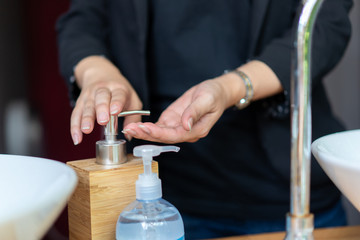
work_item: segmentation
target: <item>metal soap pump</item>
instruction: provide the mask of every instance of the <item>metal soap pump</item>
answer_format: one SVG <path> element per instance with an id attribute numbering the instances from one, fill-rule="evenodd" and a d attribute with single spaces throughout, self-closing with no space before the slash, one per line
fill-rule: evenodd
<path id="1" fill-rule="evenodd" d="M 135 111 L 126 111 L 122 112 L 117 116 L 111 115 L 108 124 L 104 127 L 104 131 L 105 139 L 96 142 L 96 163 L 103 165 L 116 165 L 124 163 L 127 161 L 126 145 L 126 141 L 122 139 L 117 140 L 118 128 L 118 117 L 123 117 L 133 115 L 150 115 L 150 111 L 144 110 L 139 110 Z"/>

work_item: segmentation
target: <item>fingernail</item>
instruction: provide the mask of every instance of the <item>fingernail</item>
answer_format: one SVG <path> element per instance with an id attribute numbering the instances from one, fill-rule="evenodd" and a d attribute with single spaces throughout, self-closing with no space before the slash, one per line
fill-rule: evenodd
<path id="1" fill-rule="evenodd" d="M 80 129 L 85 130 L 89 130 L 90 128 L 90 124 L 88 123 L 83 123 L 82 128 Z"/>
<path id="2" fill-rule="evenodd" d="M 112 105 L 114 106 L 111 106 L 110 111 L 111 114 L 116 114 L 118 110 L 117 106 L 116 105 Z"/>
<path id="3" fill-rule="evenodd" d="M 73 134 L 73 137 L 72 135 L 74 145 L 78 145 L 79 143 L 79 138 L 77 134 Z"/>
<path id="4" fill-rule="evenodd" d="M 188 121 L 189 132 L 190 131 L 191 132 L 193 121 L 193 120 L 191 117 Z"/>
<path id="5" fill-rule="evenodd" d="M 108 115 L 105 113 L 103 112 L 98 115 L 98 119 L 99 123 L 103 123 L 108 121 Z"/>
<path id="6" fill-rule="evenodd" d="M 138 127 L 139 127 L 145 132 L 148 134 L 150 134 L 151 133 L 149 129 L 145 126 L 141 124 L 139 124 Z"/>
<path id="7" fill-rule="evenodd" d="M 121 132 L 125 134 L 136 135 L 136 132 L 130 129 L 123 129 Z"/>
<path id="8" fill-rule="evenodd" d="M 125 133 L 125 138 L 129 141 L 131 141 L 132 137 L 126 134 Z"/>

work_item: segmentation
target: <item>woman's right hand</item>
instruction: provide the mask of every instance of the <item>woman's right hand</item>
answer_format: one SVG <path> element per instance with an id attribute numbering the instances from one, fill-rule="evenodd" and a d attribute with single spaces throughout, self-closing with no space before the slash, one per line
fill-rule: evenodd
<path id="1" fill-rule="evenodd" d="M 75 145 L 81 143 L 83 138 L 83 133 L 88 134 L 92 132 L 94 128 L 95 117 L 99 125 L 106 125 L 110 119 L 110 115 L 118 115 L 121 111 L 142 109 L 142 103 L 137 94 L 129 82 L 111 62 L 105 58 L 100 56 L 90 56 L 80 61 L 74 69 L 76 81 L 81 90 L 74 109 L 71 116 L 71 135 Z M 140 121 L 140 116 L 127 116 L 124 121 L 124 126 L 132 122 L 136 122 Z"/>

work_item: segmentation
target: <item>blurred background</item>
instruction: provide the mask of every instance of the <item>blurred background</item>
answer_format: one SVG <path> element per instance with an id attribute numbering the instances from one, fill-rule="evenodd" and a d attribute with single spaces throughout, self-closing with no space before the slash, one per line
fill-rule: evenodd
<path id="1" fill-rule="evenodd" d="M 101 138 L 101 131 L 98 127 L 95 132 L 85 137 L 84 142 L 78 146 L 74 146 L 71 140 L 69 127 L 71 110 L 65 83 L 59 73 L 56 40 L 55 23 L 57 18 L 69 8 L 69 0 L 42 0 L 32 1 L 10 0 L 0 0 L 0 154 L 6 153 L 13 154 L 37 156 L 65 162 L 72 160 L 91 158 L 95 157 L 95 142 Z M 353 34 L 350 44 L 342 61 L 325 79 L 327 90 L 335 113 L 348 129 L 360 129 L 360 1 L 355 0 L 351 15 L 351 20 L 353 24 Z M 44 239 L 66 239 L 67 234 L 66 211 L 65 211 L 51 230 Z M 348 214 L 350 224 L 360 224 L 360 214 L 344 199 Z"/>
<path id="2" fill-rule="evenodd" d="M 93 134 L 86 136 L 83 143 L 77 146 L 73 145 L 70 134 L 70 120 L 71 108 L 65 83 L 59 73 L 56 40 L 55 23 L 58 17 L 69 8 L 69 0 L 38 0 L 34 1 L 12 0 L 0 0 L 0 153 L 4 153 L 37 156 L 56 160 L 64 162 L 95 157 L 95 142 L 101 138 L 101 132 L 98 127 Z M 65 209 L 55 225 L 44 239 L 67 239 L 68 234 L 67 223 L 67 212 Z"/>

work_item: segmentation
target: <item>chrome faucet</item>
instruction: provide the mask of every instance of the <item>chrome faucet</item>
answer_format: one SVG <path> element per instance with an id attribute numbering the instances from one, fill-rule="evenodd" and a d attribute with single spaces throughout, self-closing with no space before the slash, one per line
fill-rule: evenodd
<path id="1" fill-rule="evenodd" d="M 292 64 L 291 95 L 291 194 L 290 213 L 288 213 L 286 221 L 286 235 L 285 240 L 313 240 L 313 235 L 314 223 L 313 216 L 310 212 L 310 173 L 311 169 L 310 165 L 311 159 L 311 98 L 310 94 L 311 90 L 311 76 L 310 72 L 311 62 L 311 41 L 313 28 L 315 20 L 323 0 L 302 0 L 303 6 L 300 15 L 295 42 Z"/>

